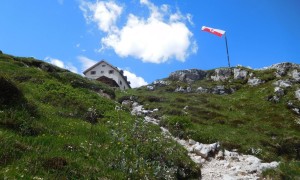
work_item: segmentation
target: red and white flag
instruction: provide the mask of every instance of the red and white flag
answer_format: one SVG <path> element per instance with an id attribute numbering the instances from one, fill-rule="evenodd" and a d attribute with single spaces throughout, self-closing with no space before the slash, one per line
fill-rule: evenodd
<path id="1" fill-rule="evenodd" d="M 211 33 L 220 37 L 223 37 L 221 36 L 225 34 L 225 31 L 224 30 L 216 29 L 204 26 L 202 26 L 202 31 L 205 31 Z"/>

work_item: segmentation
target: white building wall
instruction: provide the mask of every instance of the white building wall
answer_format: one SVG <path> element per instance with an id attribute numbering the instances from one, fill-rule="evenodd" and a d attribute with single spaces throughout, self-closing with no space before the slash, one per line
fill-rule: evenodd
<path id="1" fill-rule="evenodd" d="M 101 63 L 95 67 L 91 69 L 87 72 L 86 72 L 85 76 L 88 78 L 93 79 L 97 79 L 100 77 L 105 76 L 112 79 L 117 82 L 117 83 L 120 87 L 120 89 L 128 89 L 129 87 L 122 76 L 119 71 L 117 71 L 109 65 L 107 63 L 103 62 Z M 95 73 L 96 74 L 92 74 L 93 70 Z M 113 73 L 108 73 L 111 71 L 113 71 Z"/>

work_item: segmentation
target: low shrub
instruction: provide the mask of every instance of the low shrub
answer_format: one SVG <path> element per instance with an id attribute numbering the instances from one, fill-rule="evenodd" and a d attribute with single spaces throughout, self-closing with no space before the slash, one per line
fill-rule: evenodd
<path id="1" fill-rule="evenodd" d="M 192 124 L 190 120 L 187 116 L 170 116 L 166 118 L 165 118 L 160 122 L 162 126 L 164 126 L 168 128 L 174 136 L 181 138 L 185 138 L 187 137 L 186 130 L 191 127 Z"/>
<path id="2" fill-rule="evenodd" d="M 9 106 L 13 106 L 21 104 L 23 104 L 26 102 L 22 92 L 19 89 L 15 84 L 5 78 L 0 76 L 0 106 L 6 105 Z"/>
<path id="3" fill-rule="evenodd" d="M 67 160 L 65 158 L 61 157 L 51 157 L 53 158 L 48 158 L 44 160 L 43 165 L 43 166 L 45 169 L 60 170 L 67 166 L 68 164 Z"/>
<path id="4" fill-rule="evenodd" d="M 164 100 L 160 97 L 156 97 L 158 96 L 149 95 L 151 96 L 147 96 L 146 99 L 147 101 L 152 102 L 161 102 Z"/>
<path id="5" fill-rule="evenodd" d="M 17 141 L 9 139 L 7 139 L 3 138 L 5 139 L 0 139 L 1 140 L 0 143 L 1 148 L 0 151 L 0 167 L 3 166 L 5 166 L 11 163 L 15 160 L 17 160 L 26 152 L 30 150 L 30 149 L 27 145 Z"/>

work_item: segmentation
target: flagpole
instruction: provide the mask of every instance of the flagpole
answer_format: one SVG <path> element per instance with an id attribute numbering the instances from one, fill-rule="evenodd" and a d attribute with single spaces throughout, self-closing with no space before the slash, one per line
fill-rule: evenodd
<path id="1" fill-rule="evenodd" d="M 226 33 L 225 32 L 225 37 L 226 49 L 227 53 L 228 63 L 229 69 L 230 67 L 230 62 L 229 55 L 228 46 Z"/>

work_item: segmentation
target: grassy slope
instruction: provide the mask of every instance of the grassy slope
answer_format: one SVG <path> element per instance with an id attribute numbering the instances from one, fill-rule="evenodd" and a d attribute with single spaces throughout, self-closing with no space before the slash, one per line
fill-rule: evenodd
<path id="1" fill-rule="evenodd" d="M 273 70 L 257 71 L 249 70 L 267 82 L 256 87 L 252 87 L 240 80 L 233 80 L 230 82 L 214 82 L 207 80 L 197 81 L 190 85 L 180 82 L 168 80 L 172 84 L 162 87 L 156 87 L 154 91 L 150 91 L 145 87 L 128 91 L 127 95 L 118 95 L 124 97 L 130 95 L 134 96 L 149 109 L 160 108 L 158 117 L 164 117 L 161 124 L 168 127 L 174 135 L 184 138 L 191 138 L 200 142 L 206 143 L 221 142 L 223 148 L 230 149 L 237 149 L 241 152 L 249 154 L 253 154 L 266 161 L 277 161 L 288 162 L 282 164 L 280 170 L 274 174 L 284 177 L 300 176 L 300 164 L 299 160 L 300 152 L 300 125 L 295 122 L 300 118 L 292 110 L 287 107 L 287 102 L 292 101 L 299 104 L 294 96 L 294 91 L 300 86 L 298 84 L 286 89 L 286 95 L 277 103 L 271 102 L 266 99 L 271 95 L 274 95 L 274 89 L 273 82 L 279 79 L 275 77 Z M 222 84 L 227 86 L 240 88 L 235 93 L 228 95 L 203 94 L 195 93 L 178 93 L 174 92 L 175 88 L 179 86 L 186 87 L 191 85 L 194 90 L 198 87 L 212 87 L 218 84 Z M 289 77 L 283 77 L 284 80 Z"/>
<path id="2" fill-rule="evenodd" d="M 115 110 L 117 103 L 96 93 L 101 91 L 114 97 L 114 91 L 100 83 L 88 81 L 80 76 L 31 58 L 21 58 L 8 55 L 0 54 L 0 174 L 0 178 L 16 179 L 25 178 L 31 179 L 44 178 L 57 179 L 55 178 L 88 179 L 104 178 L 113 179 L 143 179 L 147 177 L 151 179 L 172 177 L 177 178 L 191 178 L 199 176 L 200 170 L 188 157 L 185 150 L 172 141 L 163 137 L 158 127 L 142 123 L 142 119 L 131 116 L 128 110 Z"/>

